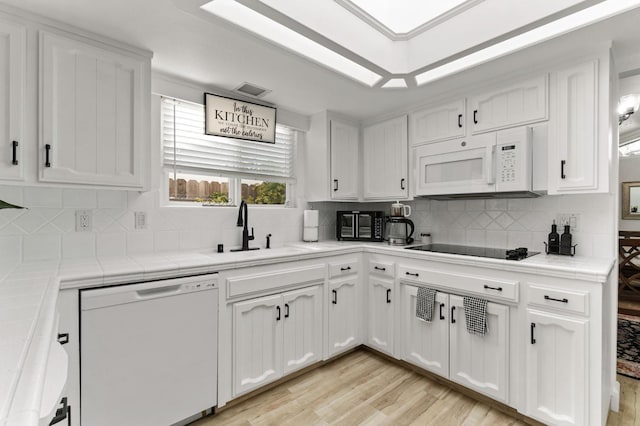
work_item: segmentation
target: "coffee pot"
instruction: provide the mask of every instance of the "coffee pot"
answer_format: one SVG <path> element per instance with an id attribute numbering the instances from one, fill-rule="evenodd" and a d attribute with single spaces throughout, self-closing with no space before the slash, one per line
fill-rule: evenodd
<path id="1" fill-rule="evenodd" d="M 386 236 L 385 240 L 391 245 L 407 245 L 412 243 L 414 239 L 412 237 L 414 230 L 414 224 L 410 219 L 403 217 L 395 217 L 391 216 L 387 218 L 386 228 Z"/>
<path id="2" fill-rule="evenodd" d="M 410 216 L 411 212 L 411 206 L 402 204 L 397 201 L 391 205 L 391 211 L 390 216 L 395 218 L 400 217 L 406 217 Z"/>

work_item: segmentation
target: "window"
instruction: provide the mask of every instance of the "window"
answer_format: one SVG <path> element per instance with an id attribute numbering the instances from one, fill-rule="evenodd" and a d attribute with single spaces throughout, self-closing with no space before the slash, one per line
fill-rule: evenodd
<path id="1" fill-rule="evenodd" d="M 196 203 L 207 205 L 237 205 L 241 199 L 251 204 L 276 205 L 287 205 L 287 196 L 290 187 L 295 181 L 295 146 L 298 135 L 296 131 L 280 124 L 276 126 L 276 143 L 272 144 L 204 135 L 204 105 L 162 97 L 162 126 L 163 164 L 169 175 L 168 180 L 169 200 Z"/>
<path id="2" fill-rule="evenodd" d="M 623 145 L 619 147 L 619 151 L 621 156 L 627 156 L 640 155 L 640 139 L 639 139 Z"/>

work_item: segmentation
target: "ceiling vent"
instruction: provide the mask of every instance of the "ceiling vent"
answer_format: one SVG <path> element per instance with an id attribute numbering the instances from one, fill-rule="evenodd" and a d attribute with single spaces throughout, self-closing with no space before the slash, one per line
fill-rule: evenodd
<path id="1" fill-rule="evenodd" d="M 260 98 L 271 92 L 271 90 L 265 89 L 250 83 L 244 82 L 239 86 L 234 89 L 236 92 L 253 97 Z"/>

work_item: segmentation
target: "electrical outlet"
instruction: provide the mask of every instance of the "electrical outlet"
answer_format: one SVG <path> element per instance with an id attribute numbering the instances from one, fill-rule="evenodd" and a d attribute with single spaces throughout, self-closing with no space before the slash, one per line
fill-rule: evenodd
<path id="1" fill-rule="evenodd" d="M 572 232 L 578 230 L 579 214 L 575 213 L 558 213 L 556 218 L 556 222 L 560 230 L 562 230 L 562 227 L 567 224 L 570 226 L 570 231 Z"/>
<path id="2" fill-rule="evenodd" d="M 135 219 L 135 229 L 146 229 L 147 225 L 147 217 L 146 212 L 136 212 L 134 213 Z"/>
<path id="3" fill-rule="evenodd" d="M 90 232 L 92 229 L 92 212 L 89 210 L 77 210 L 75 213 L 75 228 L 76 232 Z"/>

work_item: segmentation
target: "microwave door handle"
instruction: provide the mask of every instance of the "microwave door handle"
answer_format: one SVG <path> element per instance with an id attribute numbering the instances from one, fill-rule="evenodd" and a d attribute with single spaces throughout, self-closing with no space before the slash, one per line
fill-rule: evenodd
<path id="1" fill-rule="evenodd" d="M 491 185 L 495 185 L 495 158 L 496 146 L 492 145 L 491 147 L 488 147 L 489 152 L 488 152 L 486 164 L 487 170 L 487 184 Z"/>

